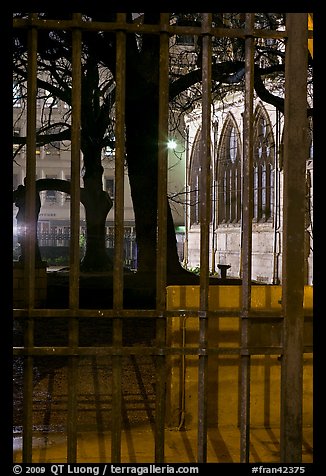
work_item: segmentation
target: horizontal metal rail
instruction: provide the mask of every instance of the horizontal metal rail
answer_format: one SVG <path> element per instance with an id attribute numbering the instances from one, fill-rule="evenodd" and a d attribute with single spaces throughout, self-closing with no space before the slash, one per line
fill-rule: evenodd
<path id="1" fill-rule="evenodd" d="M 119 310 L 107 309 L 78 309 L 76 312 L 69 309 L 34 309 L 30 311 L 27 309 L 14 309 L 13 314 L 13 318 L 15 319 L 31 317 L 44 318 L 49 317 L 58 318 L 79 316 L 77 317 L 111 318 L 128 318 L 132 317 L 153 318 L 158 317 L 157 310 L 139 309 L 123 309 Z M 245 316 L 249 319 L 283 319 L 284 317 L 282 311 L 268 310 L 253 310 Z M 166 317 L 186 317 L 198 317 L 200 311 L 196 310 L 177 309 L 173 310 L 169 310 L 164 313 Z M 214 317 L 240 317 L 240 313 L 239 309 L 229 308 L 206 312 L 208 315 Z M 312 311 L 306 310 L 303 315 L 306 317 L 312 318 Z"/>
<path id="2" fill-rule="evenodd" d="M 189 26 L 164 25 L 164 30 L 161 25 L 154 25 L 120 22 L 101 22 L 95 21 L 89 22 L 82 20 L 60 20 L 60 24 L 56 20 L 28 19 L 15 18 L 13 22 L 13 28 L 24 28 L 37 27 L 37 29 L 53 30 L 65 30 L 78 28 L 82 31 L 111 31 L 115 32 L 120 31 L 127 31 L 133 33 L 156 34 L 167 33 L 171 36 L 176 35 L 203 35 L 203 29 L 201 25 L 197 27 Z M 260 29 L 248 30 L 245 28 L 219 28 L 211 26 L 207 26 L 205 30 L 204 34 L 209 34 L 216 37 L 223 37 L 244 38 L 250 35 L 259 38 L 286 38 L 287 34 L 286 30 L 272 30 Z"/>

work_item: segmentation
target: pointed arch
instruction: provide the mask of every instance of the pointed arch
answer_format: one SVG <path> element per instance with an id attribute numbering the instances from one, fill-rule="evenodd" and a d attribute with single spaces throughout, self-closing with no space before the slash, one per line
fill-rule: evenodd
<path id="1" fill-rule="evenodd" d="M 217 210 L 218 214 L 217 221 L 218 224 L 239 223 L 241 218 L 241 144 L 241 139 L 238 126 L 232 113 L 228 113 L 224 123 L 218 148 L 217 161 Z"/>
<path id="2" fill-rule="evenodd" d="M 254 118 L 253 157 L 253 220 L 257 222 L 265 222 L 273 219 L 274 201 L 274 175 L 275 153 L 275 142 L 271 120 L 264 106 L 260 102 L 256 108 Z"/>
<path id="3" fill-rule="evenodd" d="M 199 211 L 200 183 L 201 163 L 200 156 L 201 158 L 201 128 L 199 128 L 195 136 L 194 143 L 191 154 L 190 162 L 189 179 L 188 181 L 190 189 L 190 225 L 194 225 L 199 224 L 200 220 Z"/>

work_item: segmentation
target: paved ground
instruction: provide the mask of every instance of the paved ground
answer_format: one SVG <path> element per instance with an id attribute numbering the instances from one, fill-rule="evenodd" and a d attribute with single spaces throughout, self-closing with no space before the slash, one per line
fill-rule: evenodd
<path id="1" fill-rule="evenodd" d="M 141 426 L 124 430 L 122 434 L 121 463 L 154 463 L 154 435 L 152 429 L 147 426 Z M 212 429 L 208 430 L 207 463 L 239 463 L 239 448 L 240 434 L 236 428 L 226 427 L 218 429 Z M 165 463 L 195 463 L 197 459 L 197 437 L 196 430 L 190 429 L 185 431 L 167 430 L 165 434 Z M 110 449 L 111 441 L 109 432 L 80 432 L 78 439 L 77 463 L 91 463 L 110 462 Z M 279 462 L 279 429 L 251 429 L 250 462 L 260 463 Z M 33 463 L 66 463 L 66 441 L 64 435 L 59 433 L 53 433 L 45 435 L 36 435 L 33 441 Z M 312 430 L 307 427 L 304 431 L 303 463 L 313 463 L 311 444 L 312 436 Z M 21 438 L 14 438 L 14 462 L 21 462 Z"/>
<path id="2" fill-rule="evenodd" d="M 109 462 L 111 458 L 111 434 L 110 430 L 111 412 L 111 368 L 107 357 L 84 357 L 80 362 L 79 373 L 78 424 L 78 463 L 90 463 Z M 122 415 L 123 423 L 121 454 L 121 463 L 154 463 L 154 419 L 155 409 L 154 366 L 150 356 L 138 356 L 133 359 L 126 357 L 124 362 L 123 395 Z M 34 404 L 33 423 L 35 431 L 33 441 L 33 463 L 67 463 L 66 456 L 67 452 L 65 431 L 67 400 L 67 373 L 65 367 L 53 368 L 35 385 L 33 400 Z M 208 428 L 208 462 L 221 462 L 236 463 L 240 461 L 240 433 L 237 427 L 229 425 L 218 428 Z M 195 423 L 182 431 L 173 428 L 165 430 L 165 463 L 197 462 L 197 429 Z M 251 428 L 250 462 L 279 462 L 279 428 Z M 312 427 L 305 427 L 303 437 L 303 462 L 309 463 L 313 462 L 312 437 Z M 16 425 L 14 436 L 14 462 L 21 462 L 21 437 L 19 425 Z M 20 411 L 16 415 L 16 423 L 19 423 Z"/>

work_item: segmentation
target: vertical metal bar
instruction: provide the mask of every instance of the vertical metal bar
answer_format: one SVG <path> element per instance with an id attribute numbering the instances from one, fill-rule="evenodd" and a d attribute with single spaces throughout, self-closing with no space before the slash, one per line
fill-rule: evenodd
<path id="1" fill-rule="evenodd" d="M 167 232 L 166 228 L 167 214 L 167 150 L 168 128 L 169 82 L 168 84 L 169 74 L 169 38 L 168 33 L 164 30 L 167 26 L 169 21 L 169 14 L 161 14 L 160 53 L 159 84 L 159 133 L 158 156 L 158 234 L 157 257 L 157 306 L 161 309 L 165 309 L 166 266 L 167 244 Z"/>
<path id="2" fill-rule="evenodd" d="M 208 319 L 209 269 L 209 231 L 211 211 L 211 101 L 212 59 L 212 46 L 210 29 L 212 25 L 212 13 L 203 13 L 202 22 L 202 119 L 201 154 L 200 203 L 200 296 L 199 319 L 199 346 L 200 352 L 198 366 L 198 440 L 197 442 L 198 462 L 206 463 L 207 455 L 207 361 L 208 357 L 206 353 L 207 343 Z"/>
<path id="3" fill-rule="evenodd" d="M 113 308 L 118 311 L 123 308 L 123 264 L 124 214 L 124 170 L 125 148 L 124 126 L 125 124 L 125 83 L 126 61 L 126 35 L 125 31 L 118 31 L 116 35 L 116 124 L 115 132 L 116 142 L 115 167 L 115 206 L 114 210 L 115 224 L 114 278 L 113 283 Z M 122 358 L 119 354 L 112 356 L 113 387 L 112 390 L 112 424 L 111 447 L 111 458 L 112 462 L 119 463 L 121 460 L 121 425 L 122 403 Z M 120 317 L 113 320 L 113 345 L 119 348 L 122 346 L 122 321 Z M 117 13 L 117 20 L 120 24 L 125 22 L 125 13 Z"/>
<path id="4" fill-rule="evenodd" d="M 79 306 L 79 240 L 80 218 L 80 147 L 81 111 L 81 31 L 78 26 L 72 29 L 72 112 L 71 135 L 71 201 L 70 205 L 71 227 L 70 258 L 69 289 L 69 308 L 73 311 L 69 321 L 69 346 L 72 350 L 78 347 L 78 320 L 76 312 Z M 77 387 L 78 355 L 73 355 L 69 357 L 68 368 L 68 406 L 67 429 L 67 460 L 72 463 L 77 461 L 77 431 L 76 427 L 77 413 Z M 81 13 L 73 13 L 73 20 L 78 24 L 81 18 Z"/>
<path id="5" fill-rule="evenodd" d="M 253 202 L 253 91 L 254 69 L 254 40 L 253 36 L 254 18 L 254 13 L 246 13 L 245 62 L 245 103 L 243 133 L 244 136 L 243 141 L 244 146 L 243 151 L 243 183 L 242 206 L 242 231 L 243 237 L 241 254 L 242 270 L 242 286 L 241 341 L 241 370 L 240 425 L 240 462 L 249 462 L 250 430 L 250 356 L 247 349 L 248 341 L 248 315 L 251 305 L 251 283 L 252 261 L 252 224 Z"/>
<path id="6" fill-rule="evenodd" d="M 189 126 L 187 125 L 185 130 L 186 136 L 186 147 L 185 154 L 186 152 L 185 161 L 185 175 L 184 182 L 185 180 L 186 202 L 184 215 L 185 225 L 185 233 L 184 248 L 183 252 L 184 256 L 184 265 L 186 269 L 188 266 L 189 241 L 188 237 L 189 233 L 190 222 L 189 217 L 189 208 L 188 203 L 190 195 L 189 174 L 190 166 L 189 151 L 190 147 L 189 140 Z"/>
<path id="7" fill-rule="evenodd" d="M 169 23 L 169 13 L 160 13 L 160 53 L 159 76 L 159 108 L 158 161 L 158 221 L 157 256 L 156 295 L 156 306 L 158 313 L 158 317 L 156 323 L 156 341 L 157 347 L 161 348 L 165 345 L 166 331 L 166 321 L 164 313 L 166 306 L 166 280 L 167 258 L 167 160 L 168 156 L 167 151 L 168 121 L 169 105 L 169 36 L 167 32 L 167 28 Z M 164 431 L 165 427 L 166 363 L 166 359 L 164 354 L 156 356 L 156 396 L 155 417 L 156 421 L 155 430 L 155 462 L 164 462 L 164 445 L 165 439 Z"/>
<path id="8" fill-rule="evenodd" d="M 116 56 L 116 102 L 115 151 L 115 207 L 114 211 L 115 231 L 114 260 L 114 291 L 113 295 L 114 303 L 114 307 L 121 309 L 123 305 L 123 268 L 124 250 L 123 246 L 124 234 L 124 173 L 125 151 L 125 136 L 124 132 L 125 122 L 125 84 L 126 62 L 126 35 L 125 31 L 118 31 L 116 34 L 117 45 Z M 119 13 L 116 20 L 121 23 L 125 21 L 125 13 Z"/>
<path id="9" fill-rule="evenodd" d="M 279 284 L 279 264 L 278 260 L 279 234 L 279 229 L 280 225 L 279 221 L 280 193 L 279 181 L 280 175 L 279 165 L 280 143 L 280 111 L 276 111 L 276 118 L 275 135 L 276 139 L 275 146 L 274 171 L 274 199 L 273 214 L 274 218 L 273 231 L 273 284 Z"/>
<path id="10" fill-rule="evenodd" d="M 26 206 L 25 225 L 26 223 L 25 238 L 26 253 L 25 260 L 25 290 L 27 290 L 26 300 L 29 309 L 34 308 L 35 294 L 35 254 L 36 232 L 35 222 L 36 218 L 35 202 L 36 196 L 36 185 L 35 181 L 36 177 L 36 106 L 37 84 L 37 31 L 35 27 L 31 27 L 28 32 L 28 66 L 27 89 L 27 137 L 26 146 L 27 152 L 26 175 Z M 31 19 L 36 18 L 33 13 Z"/>
<path id="11" fill-rule="evenodd" d="M 81 120 L 81 30 L 75 27 L 72 31 L 72 111 L 71 134 L 71 198 L 70 205 L 71 227 L 70 254 L 70 263 L 69 300 L 70 308 L 78 308 L 79 304 L 79 263 L 80 259 L 79 242 L 80 218 L 80 152 L 81 142 L 80 138 Z M 73 14 L 73 17 L 77 22 L 81 14 Z"/>
<path id="12" fill-rule="evenodd" d="M 282 286 L 282 304 L 284 315 L 284 352 L 282 357 L 281 378 L 281 462 L 298 463 L 302 461 L 302 422 L 303 370 L 303 324 L 304 320 L 303 307 L 304 285 L 304 233 L 305 197 L 305 166 L 308 148 L 307 95 L 307 43 L 308 39 L 307 26 L 307 13 L 288 13 L 287 18 L 287 26 L 288 38 L 286 47 L 284 149 L 284 158 L 283 243 Z"/>
<path id="13" fill-rule="evenodd" d="M 26 208 L 25 223 L 26 227 L 24 243 L 25 249 L 24 277 L 25 299 L 29 311 L 34 307 L 35 295 L 35 255 L 36 227 L 34 226 L 36 218 L 35 202 L 36 192 L 36 185 L 35 181 L 36 173 L 36 106 L 37 84 L 37 31 L 35 27 L 31 27 L 28 31 L 28 54 L 27 99 L 27 148 L 26 181 Z M 24 357 L 24 403 L 23 426 L 23 462 L 32 462 L 32 426 L 33 404 L 33 357 L 29 355 Z M 25 348 L 32 348 L 34 343 L 34 318 L 29 315 L 25 325 L 24 338 L 24 344 Z M 35 18 L 37 14 L 31 13 L 31 19 Z"/>

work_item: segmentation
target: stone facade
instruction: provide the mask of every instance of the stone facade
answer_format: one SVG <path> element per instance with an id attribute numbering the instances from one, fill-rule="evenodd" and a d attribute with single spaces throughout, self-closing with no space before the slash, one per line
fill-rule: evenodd
<path id="1" fill-rule="evenodd" d="M 254 217 L 252 228 L 252 279 L 267 284 L 279 284 L 282 279 L 282 254 L 283 212 L 282 208 L 283 178 L 282 148 L 283 128 L 283 120 L 277 112 L 274 107 L 256 101 L 254 105 L 255 118 L 264 117 L 263 134 L 269 128 L 267 144 L 264 149 L 270 148 L 272 156 L 269 186 L 271 191 L 270 196 L 270 215 Z M 213 275 L 219 273 L 217 265 L 222 264 L 230 265 L 227 275 L 236 278 L 241 278 L 241 239 L 242 233 L 240 213 L 242 203 L 239 203 L 236 217 L 231 217 L 223 221 L 219 215 L 221 209 L 219 202 L 223 193 L 223 187 L 219 181 L 218 168 L 223 156 L 223 141 L 227 122 L 232 122 L 238 141 L 237 153 L 242 163 L 242 135 L 244 106 L 241 97 L 234 96 L 220 106 L 215 103 L 212 121 L 212 155 L 211 176 L 215 194 L 212 198 L 212 218 L 210 228 L 209 248 L 210 252 L 210 269 Z M 185 122 L 188 132 L 189 149 L 187 153 L 188 161 L 186 167 L 186 186 L 189 197 L 194 193 L 194 183 L 200 182 L 200 169 L 196 168 L 196 149 L 201 127 L 200 107 L 187 116 Z M 306 170 L 307 196 L 306 244 L 305 249 L 306 284 L 312 285 L 313 279 L 312 197 L 313 193 L 312 173 L 313 167 L 313 149 L 311 140 L 307 153 L 307 166 Z M 195 205 L 188 200 L 186 216 L 186 243 L 185 264 L 188 269 L 198 269 L 200 265 L 200 227 L 199 222 L 193 211 Z M 254 185 L 254 193 L 259 194 L 266 176 L 262 175 Z M 257 147 L 264 147 L 264 143 L 258 141 Z M 192 178 L 197 171 L 197 182 Z M 260 121 L 256 119 L 254 124 L 258 127 Z M 260 154 L 261 150 L 256 150 L 256 155 Z M 258 133 L 254 132 L 254 136 L 258 138 Z"/>

